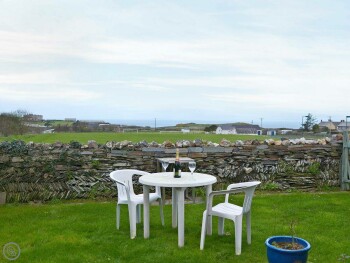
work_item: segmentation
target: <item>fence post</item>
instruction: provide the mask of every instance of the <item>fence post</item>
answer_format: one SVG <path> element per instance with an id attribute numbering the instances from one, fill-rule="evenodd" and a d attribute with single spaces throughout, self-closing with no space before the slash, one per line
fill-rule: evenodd
<path id="1" fill-rule="evenodd" d="M 341 162 L 341 190 L 350 190 L 350 177 L 349 158 L 349 150 L 350 146 L 349 141 L 348 131 L 344 131 L 343 134 L 343 148 Z"/>

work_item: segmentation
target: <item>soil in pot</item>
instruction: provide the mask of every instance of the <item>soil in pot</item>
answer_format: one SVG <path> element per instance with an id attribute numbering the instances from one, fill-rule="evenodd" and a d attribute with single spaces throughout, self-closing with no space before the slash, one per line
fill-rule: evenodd
<path id="1" fill-rule="evenodd" d="M 275 242 L 275 241 L 270 244 L 276 247 L 281 249 L 294 250 L 299 250 L 304 248 L 304 246 L 303 245 L 296 242 Z"/>

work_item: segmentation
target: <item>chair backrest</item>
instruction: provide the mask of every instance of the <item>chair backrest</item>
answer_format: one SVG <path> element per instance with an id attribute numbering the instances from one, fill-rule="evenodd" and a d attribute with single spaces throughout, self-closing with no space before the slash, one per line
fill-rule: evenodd
<path id="1" fill-rule="evenodd" d="M 128 200 L 128 193 L 130 196 L 135 195 L 133 188 L 133 184 L 132 179 L 133 175 L 145 175 L 150 173 L 138 170 L 127 169 L 123 169 L 125 170 L 120 170 L 114 171 L 110 173 L 110 178 L 115 181 L 117 185 L 118 197 L 119 200 Z"/>
<path id="2" fill-rule="evenodd" d="M 232 184 L 227 187 L 227 190 L 232 190 L 236 189 L 240 192 L 244 192 L 245 194 L 245 196 L 243 204 L 243 213 L 247 213 L 250 211 L 254 192 L 256 188 L 261 182 L 257 181 L 252 181 L 254 182 L 247 182 Z M 229 194 L 226 194 L 225 201 L 225 202 L 229 202 L 228 201 Z"/>

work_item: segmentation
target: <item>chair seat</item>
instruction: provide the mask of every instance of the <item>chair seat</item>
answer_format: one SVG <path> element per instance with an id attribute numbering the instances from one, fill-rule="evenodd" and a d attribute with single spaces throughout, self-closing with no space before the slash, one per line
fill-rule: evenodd
<path id="1" fill-rule="evenodd" d="M 212 215 L 225 218 L 234 220 L 235 217 L 241 215 L 243 212 L 243 208 L 239 206 L 229 203 L 220 203 L 213 207 L 212 208 Z"/>
<path id="2" fill-rule="evenodd" d="M 133 203 L 139 204 L 143 204 L 143 194 L 137 194 L 139 195 L 134 195 L 130 196 L 130 198 Z M 149 202 L 153 202 L 160 198 L 162 198 L 156 193 L 150 193 L 149 196 Z M 118 204 L 128 204 L 128 201 L 126 200 L 118 200 Z"/>

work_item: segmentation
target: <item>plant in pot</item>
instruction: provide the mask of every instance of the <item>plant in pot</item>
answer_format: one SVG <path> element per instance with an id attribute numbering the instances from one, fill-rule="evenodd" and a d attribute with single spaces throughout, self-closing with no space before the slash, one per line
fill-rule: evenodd
<path id="1" fill-rule="evenodd" d="M 306 263 L 308 256 L 308 252 L 311 248 L 311 245 L 305 240 L 301 238 L 295 236 L 295 227 L 296 221 L 292 219 L 290 226 L 291 236 L 273 236 L 269 238 L 264 242 L 267 248 L 267 255 L 269 263 Z"/>

